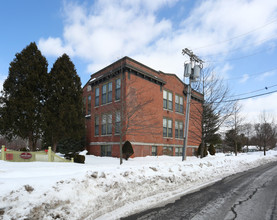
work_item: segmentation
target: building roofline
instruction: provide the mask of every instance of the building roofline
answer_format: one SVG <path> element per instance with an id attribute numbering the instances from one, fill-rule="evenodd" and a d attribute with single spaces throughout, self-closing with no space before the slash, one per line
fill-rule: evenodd
<path id="1" fill-rule="evenodd" d="M 160 71 L 155 70 L 146 65 L 139 62 L 127 56 L 125 56 L 120 59 L 107 66 L 92 74 L 91 75 L 92 78 L 94 74 L 95 75 L 96 75 L 100 73 L 101 72 L 105 71 L 105 69 L 108 69 L 113 66 L 117 63 L 119 63 L 123 61 L 129 60 L 140 65 L 141 66 L 142 66 L 158 74 L 159 75 L 160 75 Z M 126 65 L 126 62 L 125 63 Z"/>
<path id="2" fill-rule="evenodd" d="M 171 76 L 177 78 L 177 80 L 181 82 L 183 85 L 188 86 L 188 85 L 183 82 L 176 74 L 172 73 L 165 73 L 161 71 L 158 71 L 161 73 L 165 75 Z M 192 88 L 193 93 L 196 93 L 191 95 L 194 96 L 194 97 L 199 99 L 201 100 L 205 100 L 201 97 L 203 97 L 203 94 L 193 89 Z"/>
<path id="3" fill-rule="evenodd" d="M 187 86 L 176 74 L 172 73 L 163 73 L 165 72 L 155 70 L 127 56 L 125 56 L 120 59 L 107 66 L 92 74 L 90 80 L 85 84 L 87 85 L 88 84 L 92 85 L 105 80 L 107 78 L 111 78 L 111 77 L 119 74 L 121 70 L 122 69 L 126 69 L 132 70 L 146 77 L 152 81 L 161 85 L 165 85 L 166 83 L 167 82 L 162 79 L 162 77 L 157 77 L 163 75 L 171 76 L 174 77 L 185 86 Z M 145 71 L 127 62 L 127 60 L 132 62 L 133 63 L 137 64 L 142 67 L 148 69 L 158 75 L 157 76 L 148 72 Z M 203 100 L 203 94 L 195 90 L 191 90 L 193 91 L 192 97 L 193 96 L 198 99 Z M 96 77 L 99 73 L 103 73 L 97 77 Z M 108 71 L 109 69 L 113 69 L 113 71 Z M 115 67 L 117 68 L 112 68 Z"/>
<path id="4" fill-rule="evenodd" d="M 127 61 L 128 60 L 152 71 L 158 75 L 160 75 L 161 74 L 157 71 L 145 65 L 126 56 L 125 56 L 102 69 L 91 75 L 91 79 L 89 80 L 89 84 L 95 84 L 100 81 L 107 79 L 105 78 L 109 78 L 112 76 L 117 75 L 120 73 L 121 69 L 128 69 L 136 72 L 148 78 L 152 81 L 162 85 L 166 84 L 166 82 L 161 78 L 155 75 L 145 71 L 125 61 Z M 109 69 L 113 69 L 113 71 L 109 71 Z M 101 75 L 98 73 L 103 73 Z M 113 68 L 113 66 L 115 67 L 117 68 Z M 97 77 L 96 77 L 98 74 L 99 76 Z"/>

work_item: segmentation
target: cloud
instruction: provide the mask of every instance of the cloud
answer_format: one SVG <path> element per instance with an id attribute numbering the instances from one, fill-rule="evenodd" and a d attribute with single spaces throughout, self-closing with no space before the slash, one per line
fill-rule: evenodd
<path id="1" fill-rule="evenodd" d="M 261 81 L 268 77 L 274 76 L 276 73 L 276 71 L 268 71 L 270 72 L 266 72 L 257 77 L 257 80 Z"/>
<path id="2" fill-rule="evenodd" d="M 171 31 L 171 23 L 168 19 L 157 20 L 153 12 L 162 6 L 171 5 L 171 1 L 141 1 L 135 0 L 130 5 L 130 1 L 98 1 L 90 8 L 84 6 L 71 3 L 67 3 L 64 8 L 65 18 L 65 25 L 63 33 L 63 38 L 55 38 L 51 37 L 39 40 L 39 47 L 45 55 L 56 55 L 67 51 L 73 56 L 81 58 L 91 62 L 88 67 L 89 71 L 96 71 L 100 64 L 106 65 L 109 62 L 122 54 L 132 56 L 136 53 L 146 51 L 151 44 L 159 39 L 161 35 Z"/>
<path id="3" fill-rule="evenodd" d="M 204 1 L 192 11 L 190 17 L 183 21 L 183 25 L 189 31 L 198 33 L 199 40 L 196 39 L 194 47 L 199 48 L 199 51 L 211 54 L 211 49 L 213 53 L 223 52 L 233 48 L 239 46 L 246 41 L 251 44 L 259 41 L 265 38 L 274 37 L 277 28 L 276 23 L 271 21 L 276 17 L 276 12 L 277 2 L 273 0 L 268 0 L 266 5 L 263 1 L 255 0 L 250 1 L 246 0 L 235 0 L 231 1 L 209 0 L 208 1 Z M 226 41 L 226 39 L 232 39 L 234 36 L 234 41 Z M 264 25 L 271 22 L 271 25 Z M 250 33 L 244 35 L 243 33 Z"/>
<path id="4" fill-rule="evenodd" d="M 243 74 L 242 79 L 238 82 L 243 83 L 244 83 L 249 79 L 249 75 L 247 74 Z"/>
<path id="5" fill-rule="evenodd" d="M 5 80 L 1 79 L 0 80 L 0 91 L 4 90 L 3 89 L 3 85 Z"/>
<path id="6" fill-rule="evenodd" d="M 40 49 L 41 50 L 46 54 L 52 56 L 60 56 L 64 53 L 66 53 L 69 55 L 73 55 L 73 51 L 71 47 L 68 45 L 64 47 L 62 44 L 62 40 L 59 38 L 54 38 L 50 37 L 47 39 L 40 39 L 38 44 Z"/>
<path id="7" fill-rule="evenodd" d="M 243 106 L 242 110 L 242 114 L 245 115 L 247 120 L 252 123 L 258 122 L 258 115 L 259 115 L 264 111 L 275 117 L 277 116 L 277 111 L 276 113 L 277 106 L 277 102 L 275 101 L 277 98 L 277 93 L 274 93 L 272 94 L 256 98 L 248 99 L 249 100 L 240 101 Z"/>
<path id="8" fill-rule="evenodd" d="M 208 60 L 223 61 L 234 49 L 239 57 L 252 51 L 259 49 L 265 45 L 272 45 L 272 40 L 276 39 L 277 33 L 277 0 L 262 1 L 258 0 L 234 0 L 230 1 L 214 0 L 197 1 L 194 8 L 190 9 L 189 1 L 167 0 L 157 0 L 153 1 L 145 0 L 124 0 L 120 1 L 114 0 L 96 0 L 91 4 L 87 1 L 81 4 L 65 1 L 63 7 L 63 17 L 64 27 L 62 36 L 52 36 L 40 39 L 38 45 L 43 54 L 47 56 L 59 56 L 63 53 L 68 53 L 72 58 L 81 59 L 86 65 L 86 71 L 91 74 L 97 71 L 124 56 L 129 56 L 149 66 L 154 69 L 176 74 L 182 80 L 184 62 L 189 59 L 181 54 L 182 49 L 187 48 L 192 49 L 194 53 L 206 61 L 205 65 L 216 68 L 213 70 L 225 79 L 229 79 L 233 66 L 229 63 L 209 63 Z M 277 108 L 272 100 L 276 100 L 276 93 L 268 96 L 243 101 L 244 113 L 254 120 L 255 116 L 268 107 L 270 112 Z M 174 15 L 167 16 L 164 12 L 170 9 L 174 10 Z M 242 83 L 246 82 L 249 77 L 246 73 L 240 81 Z M 260 77 L 269 77 L 268 72 Z"/>
<path id="9" fill-rule="evenodd" d="M 261 39 L 265 44 L 277 35 L 277 21 L 272 20 L 276 17 L 277 1 L 269 0 L 265 3 L 259 0 L 237 0 L 229 1 L 213 0 L 199 1 L 189 13 L 183 13 L 182 18 L 178 12 L 187 7 L 188 2 L 184 1 L 156 0 L 158 1 L 138 0 L 131 1 L 125 0 L 120 1 L 112 0 L 99 0 L 90 5 L 89 3 L 81 4 L 69 2 L 64 2 L 64 28 L 62 37 L 50 36 L 46 39 L 40 39 L 39 47 L 46 56 L 55 56 L 64 52 L 68 52 L 71 56 L 86 60 L 88 72 L 92 73 L 109 64 L 118 58 L 127 55 L 155 69 L 177 74 L 182 80 L 183 62 L 189 58 L 181 55 L 181 50 L 186 47 L 193 49 L 196 54 L 207 59 L 214 55 L 216 60 L 222 60 L 231 50 L 249 45 L 253 48 L 261 45 Z M 172 8 L 176 11 L 177 21 L 162 14 L 162 9 Z M 228 71 L 232 68 L 229 64 L 223 64 L 222 68 L 229 65 L 228 69 L 224 73 L 226 79 L 228 76 Z M 234 37 L 230 42 L 226 40 Z"/>
<path id="10" fill-rule="evenodd" d="M 0 91 L 4 90 L 3 89 L 3 85 L 7 77 L 6 75 L 0 74 Z"/>

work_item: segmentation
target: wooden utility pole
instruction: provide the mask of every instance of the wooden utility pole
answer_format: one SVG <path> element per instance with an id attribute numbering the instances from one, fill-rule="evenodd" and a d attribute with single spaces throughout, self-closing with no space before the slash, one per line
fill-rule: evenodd
<path id="1" fill-rule="evenodd" d="M 187 86 L 187 96 L 186 107 L 185 122 L 184 137 L 183 148 L 182 157 L 182 161 L 186 160 L 186 151 L 188 139 L 189 120 L 190 110 L 191 90 L 191 82 L 194 82 L 198 80 L 198 74 L 196 73 L 199 69 L 199 72 L 203 67 L 203 61 L 194 54 L 193 53 L 192 51 L 186 48 L 182 50 L 182 54 L 184 55 L 188 55 L 190 58 L 190 62 L 186 67 L 186 63 L 185 66 L 184 76 L 189 78 L 189 83 Z"/>

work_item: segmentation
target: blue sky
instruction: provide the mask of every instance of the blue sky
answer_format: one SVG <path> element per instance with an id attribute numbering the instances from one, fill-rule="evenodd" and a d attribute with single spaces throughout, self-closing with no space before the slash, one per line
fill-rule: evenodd
<path id="1" fill-rule="evenodd" d="M 0 2 L 0 86 L 8 75 L 9 64 L 14 58 L 16 53 L 19 52 L 31 42 L 36 42 L 43 55 L 47 58 L 50 70 L 55 60 L 65 52 L 70 56 L 84 85 L 87 82 L 91 74 L 124 56 L 128 56 L 153 68 L 165 72 L 174 73 L 182 79 L 184 61 L 189 59 L 181 54 L 182 48 L 188 48 L 205 61 L 205 65 L 213 68 L 215 73 L 222 77 L 229 86 L 234 95 L 248 93 L 247 95 L 234 97 L 245 97 L 277 90 L 277 47 L 277 0 L 234 0 L 230 1 L 212 0 L 157 0 L 153 1 L 145 0 L 100 0 L 96 1 L 42 0 L 8 0 Z M 250 120 L 257 120 L 257 115 L 264 110 L 272 114 L 276 114 L 277 104 L 277 95 L 274 93 L 269 95 L 242 101 L 244 115 Z"/>

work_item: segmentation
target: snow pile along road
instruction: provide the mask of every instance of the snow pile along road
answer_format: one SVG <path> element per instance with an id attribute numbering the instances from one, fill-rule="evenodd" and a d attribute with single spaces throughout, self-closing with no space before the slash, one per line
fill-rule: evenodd
<path id="1" fill-rule="evenodd" d="M 269 151 L 265 157 L 261 153 L 241 154 L 237 157 L 220 154 L 216 156 L 209 156 L 203 159 L 199 159 L 195 157 L 188 157 L 187 161 L 182 162 L 180 157 L 161 156 L 129 159 L 120 166 L 117 158 L 104 158 L 92 156 L 86 156 L 86 164 L 32 162 L 28 163 L 15 163 L 0 161 L 0 219 L 79 219 L 116 219 L 153 207 L 164 204 L 179 198 L 180 196 L 223 178 L 234 173 L 241 172 L 260 165 L 277 160 L 277 151 Z"/>

